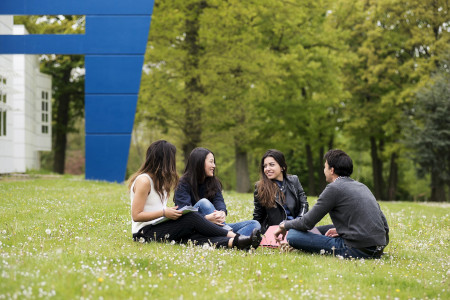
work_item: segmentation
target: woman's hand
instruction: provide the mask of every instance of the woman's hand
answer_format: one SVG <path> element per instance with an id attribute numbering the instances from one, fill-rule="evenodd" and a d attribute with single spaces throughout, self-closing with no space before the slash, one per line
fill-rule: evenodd
<path id="1" fill-rule="evenodd" d="M 178 206 L 174 206 L 176 207 L 166 207 L 164 211 L 164 216 L 172 220 L 176 220 L 177 219 L 182 215 L 182 211 L 177 210 Z"/>
<path id="2" fill-rule="evenodd" d="M 214 211 L 214 212 L 205 216 L 206 219 L 211 222 L 218 225 L 223 226 L 225 221 L 225 212 L 221 211 Z"/>

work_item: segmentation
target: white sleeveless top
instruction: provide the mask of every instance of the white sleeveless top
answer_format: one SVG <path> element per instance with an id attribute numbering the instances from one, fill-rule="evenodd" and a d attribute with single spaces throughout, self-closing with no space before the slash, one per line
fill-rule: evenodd
<path id="1" fill-rule="evenodd" d="M 168 193 L 164 192 L 164 198 L 162 202 L 159 195 L 156 191 L 154 187 L 153 181 L 149 175 L 144 173 L 137 176 L 133 183 L 131 187 L 130 192 L 131 205 L 133 204 L 134 196 L 135 194 L 133 190 L 137 179 L 142 176 L 147 177 L 151 186 L 151 190 L 146 200 L 145 206 L 143 211 L 147 212 L 156 211 L 161 211 L 162 209 L 167 207 L 167 194 Z M 142 228 L 147 225 L 152 224 L 164 217 L 161 217 L 150 221 L 142 222 L 136 222 L 132 220 L 132 234 L 136 233 Z"/>

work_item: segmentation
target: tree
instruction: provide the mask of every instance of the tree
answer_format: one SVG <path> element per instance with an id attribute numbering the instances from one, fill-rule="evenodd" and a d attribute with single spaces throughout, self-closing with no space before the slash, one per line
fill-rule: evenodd
<path id="1" fill-rule="evenodd" d="M 343 62 L 340 50 L 344 50 L 345 46 L 339 39 L 339 32 L 331 21 L 328 11 L 332 1 L 293 1 L 291 2 L 273 2 L 270 12 L 274 15 L 267 20 L 261 30 L 264 38 L 272 55 L 278 74 L 276 80 L 266 81 L 269 97 L 260 103 L 263 108 L 261 117 L 266 120 L 260 131 L 260 140 L 267 141 L 269 145 L 275 145 L 285 152 L 290 160 L 289 156 L 302 154 L 308 171 L 307 176 L 303 176 L 303 171 L 300 166 L 292 165 L 291 169 L 303 178 L 307 178 L 308 185 L 306 189 L 309 195 L 318 194 L 323 187 L 323 166 L 322 159 L 324 151 L 332 142 L 338 122 L 338 114 L 339 104 L 343 96 L 343 90 L 340 75 L 340 68 Z"/>
<path id="2" fill-rule="evenodd" d="M 204 10 L 207 6 L 207 0 L 188 0 L 186 1 L 156 1 L 152 22 L 146 58 L 146 65 L 149 71 L 148 75 L 144 75 L 140 101 L 137 108 L 146 116 L 142 118 L 155 121 L 168 129 L 175 128 L 182 133 L 177 135 L 181 141 L 181 147 L 186 161 L 191 151 L 200 144 L 203 127 L 202 117 L 205 96 L 205 92 L 200 79 L 201 69 L 200 60 L 204 52 L 199 36 L 200 22 Z"/>
<path id="3" fill-rule="evenodd" d="M 210 7 L 205 12 L 202 25 L 201 36 L 204 41 L 205 54 L 201 61 L 205 71 L 202 75 L 202 81 L 208 93 L 208 98 L 204 120 L 209 125 L 205 127 L 205 141 L 211 139 L 216 141 L 218 136 L 222 141 L 226 131 L 229 138 L 230 148 L 234 148 L 234 162 L 236 177 L 236 191 L 241 192 L 249 192 L 251 188 L 248 160 L 249 153 L 253 148 L 257 134 L 255 129 L 260 122 L 256 113 L 256 104 L 264 88 L 263 84 L 273 71 L 270 67 L 270 59 L 261 44 L 261 36 L 258 27 L 265 17 L 258 13 L 266 3 L 262 1 L 210 1 Z"/>
<path id="4" fill-rule="evenodd" d="M 41 71 L 52 76 L 52 92 L 53 96 L 52 111 L 52 118 L 53 122 L 52 127 L 54 156 L 53 165 L 53 171 L 62 174 L 64 173 L 67 143 L 67 134 L 75 129 L 75 121 L 84 116 L 84 57 L 80 55 L 43 55 L 41 58 Z M 25 25 L 30 34 L 73 33 L 80 33 L 84 32 L 84 17 L 59 15 L 57 16 L 21 16 L 15 18 L 15 22 L 25 24 Z"/>
<path id="5" fill-rule="evenodd" d="M 254 136 L 250 128 L 255 122 L 253 104 L 258 89 L 253 88 L 270 68 L 264 68 L 264 57 L 258 39 L 257 23 L 262 19 L 256 14 L 258 2 L 254 1 L 243 3 L 236 1 L 186 1 L 156 3 L 149 43 L 150 49 L 147 59 L 149 74 L 144 76 L 141 97 L 138 110 L 146 114 L 143 118 L 174 133 L 181 142 L 183 153 L 186 160 L 193 147 L 199 146 L 200 142 L 205 146 L 218 142 L 226 142 L 228 151 L 234 148 L 236 172 L 240 174 L 236 183 L 238 190 L 247 192 L 251 187 L 248 169 L 247 154 Z M 195 26 L 195 33 L 188 31 Z M 153 111 L 144 108 L 151 107 Z M 195 41 L 188 36 L 195 37 Z"/>
<path id="6" fill-rule="evenodd" d="M 406 135 L 407 144 L 414 150 L 413 157 L 420 177 L 428 173 L 431 174 L 431 196 L 430 201 L 446 201 L 450 198 L 446 195 L 446 191 L 445 187 L 450 188 L 450 79 L 449 66 L 450 60 L 443 64 L 447 69 L 442 68 L 432 79 L 430 83 L 417 92 L 413 108 L 409 111 Z"/>
<path id="7" fill-rule="evenodd" d="M 345 70 L 347 87 L 353 97 L 347 102 L 346 117 L 346 128 L 359 144 L 365 140 L 370 150 L 372 161 L 374 192 L 377 199 L 395 199 L 398 181 L 398 159 L 404 150 L 401 141 L 401 122 L 405 106 L 410 106 L 413 93 L 429 76 L 430 72 L 436 68 L 436 62 L 448 46 L 449 33 L 445 30 L 448 5 L 443 1 L 410 1 L 394 0 L 372 1 L 343 1 L 338 2 L 336 12 L 340 26 L 349 33 L 347 41 L 356 59 L 347 63 Z M 384 166 L 389 161 L 389 179 L 386 184 Z"/>

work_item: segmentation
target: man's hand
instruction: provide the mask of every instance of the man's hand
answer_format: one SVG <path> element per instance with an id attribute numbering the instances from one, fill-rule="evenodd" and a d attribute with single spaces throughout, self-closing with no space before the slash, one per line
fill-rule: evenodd
<path id="1" fill-rule="evenodd" d="M 280 243 L 281 243 L 282 239 L 283 241 L 285 237 L 287 232 L 285 228 L 284 227 L 284 223 L 282 223 L 277 229 L 274 233 L 274 237 L 277 242 Z M 280 237 L 281 234 L 281 239 Z"/>
<path id="2" fill-rule="evenodd" d="M 337 237 L 340 235 L 337 232 L 336 228 L 332 228 L 328 230 L 325 234 L 325 236 L 332 237 Z"/>

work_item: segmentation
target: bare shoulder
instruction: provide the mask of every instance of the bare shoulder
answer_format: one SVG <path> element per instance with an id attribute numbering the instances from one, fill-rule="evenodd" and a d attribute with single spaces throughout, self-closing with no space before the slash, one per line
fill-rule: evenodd
<path id="1" fill-rule="evenodd" d="M 151 184 L 150 180 L 152 180 L 147 176 L 139 176 L 136 180 L 134 186 L 135 193 L 137 191 L 145 192 L 149 193 L 151 190 Z"/>

